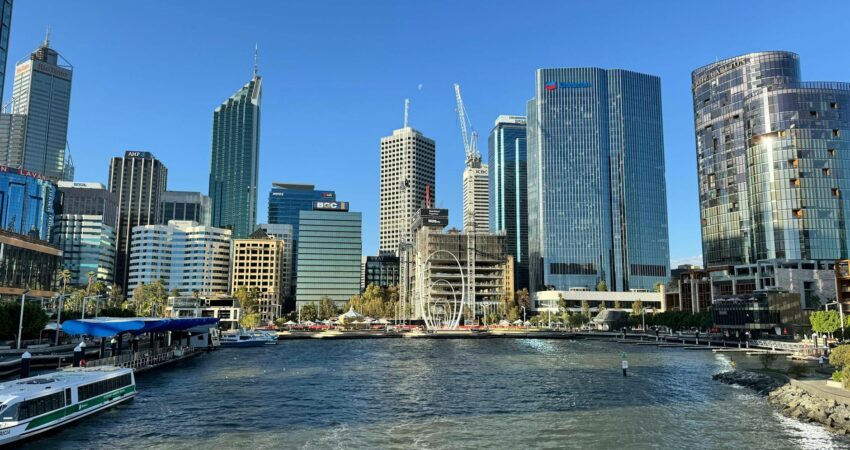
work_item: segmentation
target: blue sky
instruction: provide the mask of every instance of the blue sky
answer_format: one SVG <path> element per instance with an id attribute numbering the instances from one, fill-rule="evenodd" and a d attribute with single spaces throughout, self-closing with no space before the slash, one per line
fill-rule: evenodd
<path id="1" fill-rule="evenodd" d="M 543 67 L 594 66 L 634 70 L 661 76 L 672 262 L 697 259 L 701 253 L 690 79 L 691 70 L 719 59 L 759 50 L 787 50 L 799 53 L 806 80 L 850 81 L 850 53 L 846 31 L 850 3 L 819 1 L 803 9 L 801 1 L 712 1 L 698 5 L 677 1 L 559 1 L 553 2 L 459 1 L 208 1 L 16 0 L 13 15 L 6 97 L 10 97 L 12 66 L 39 45 L 49 24 L 52 44 L 74 67 L 69 143 L 76 163 L 76 180 L 107 182 L 109 158 L 130 150 L 150 150 L 169 167 L 169 189 L 208 191 L 212 109 L 250 79 L 254 44 L 260 47 L 260 73 L 264 78 L 259 211 L 258 221 L 265 221 L 268 190 L 273 181 L 312 183 L 323 189 L 333 189 L 364 216 L 364 255 L 377 252 L 379 165 L 379 139 L 403 124 L 403 98 L 411 98 L 411 125 L 437 140 L 437 206 L 450 208 L 453 226 L 461 223 L 461 179 L 464 161 L 452 87 L 458 81 L 473 123 L 482 136 L 479 147 L 486 148 L 486 136 L 498 114 L 525 114 L 525 103 L 533 94 L 533 70 Z"/>

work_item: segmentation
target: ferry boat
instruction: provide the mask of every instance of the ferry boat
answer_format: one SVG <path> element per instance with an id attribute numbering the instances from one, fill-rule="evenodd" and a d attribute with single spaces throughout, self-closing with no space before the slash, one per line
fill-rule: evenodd
<path id="1" fill-rule="evenodd" d="M 222 333 L 220 340 L 220 346 L 225 348 L 228 347 L 256 347 L 266 345 L 268 339 L 264 337 L 256 336 L 252 333 L 241 330 L 237 330 L 239 331 Z"/>
<path id="2" fill-rule="evenodd" d="M 253 330 L 252 335 L 260 339 L 263 339 L 265 345 L 276 345 L 278 340 L 276 333 L 271 331 L 265 330 Z"/>
<path id="3" fill-rule="evenodd" d="M 0 383 L 0 446 L 31 437 L 108 408 L 134 397 L 136 392 L 133 370 L 111 366 L 85 368 L 69 368 L 51 373 Z"/>

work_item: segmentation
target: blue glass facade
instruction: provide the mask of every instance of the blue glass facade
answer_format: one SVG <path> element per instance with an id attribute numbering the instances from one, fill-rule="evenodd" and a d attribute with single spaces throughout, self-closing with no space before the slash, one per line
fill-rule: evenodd
<path id="1" fill-rule="evenodd" d="M 505 232 L 506 252 L 514 257 L 515 265 L 515 286 L 517 290 L 529 287 L 528 242 L 527 167 L 526 118 L 519 116 L 500 116 L 497 120 L 488 140 L 489 218 L 490 230 L 494 232 Z"/>
<path id="2" fill-rule="evenodd" d="M 56 185 L 39 174 L 25 170 L 0 166 L 0 229 L 42 240 L 49 240 L 53 228 L 55 203 L 57 195 L 57 189 Z"/>
<path id="3" fill-rule="evenodd" d="M 362 242 L 361 236 L 362 222 L 361 212 L 319 211 L 301 211 L 299 224 L 300 236 L 297 246 L 297 277 L 296 300 L 298 309 L 307 303 L 318 302 L 326 296 L 333 300 L 339 307 L 343 307 L 351 297 L 360 293 L 360 285 Z"/>
<path id="4" fill-rule="evenodd" d="M 336 195 L 334 191 L 318 190 L 312 185 L 274 183 L 268 197 L 268 224 L 287 224 L 293 226 L 293 239 L 298 240 L 299 215 L 301 211 L 312 211 L 314 201 L 336 201 Z"/>
<path id="5" fill-rule="evenodd" d="M 660 87 L 659 77 L 627 71 L 592 68 L 566 68 L 562 69 L 539 69 L 536 73 L 535 98 L 528 103 L 528 175 L 530 282 L 533 291 L 551 287 L 560 290 L 575 288 L 595 289 L 602 280 L 611 291 L 651 290 L 657 282 L 666 282 L 669 272 L 669 252 Z"/>

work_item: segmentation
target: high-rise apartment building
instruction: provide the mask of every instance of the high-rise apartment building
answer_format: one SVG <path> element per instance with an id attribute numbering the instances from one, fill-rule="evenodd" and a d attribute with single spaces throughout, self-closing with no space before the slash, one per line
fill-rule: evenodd
<path id="1" fill-rule="evenodd" d="M 114 282 L 114 273 L 116 242 L 117 196 L 100 183 L 58 182 L 62 200 L 55 223 L 52 240 L 63 252 L 63 268 L 71 271 L 71 285 L 88 285 L 90 273 L 95 280 L 110 284 Z"/>
<path id="2" fill-rule="evenodd" d="M 660 86 L 659 77 L 628 71 L 591 68 L 537 69 L 534 97 L 528 104 L 527 151 L 529 220 L 530 286 L 533 291 L 546 289 L 565 290 L 580 288 L 595 290 L 603 284 L 610 291 L 651 290 L 656 283 L 666 283 L 669 272 L 669 253 Z"/>
<path id="3" fill-rule="evenodd" d="M 7 117 L 3 122 L 12 120 L 13 124 L 8 131 L 23 131 L 23 140 L 19 136 L 6 138 L 10 144 L 14 141 L 20 141 L 23 148 L 0 152 L 0 157 L 6 156 L 7 160 L 0 162 L 8 166 L 19 167 L 40 173 L 54 180 L 69 180 L 73 178 L 73 168 L 70 162 L 70 155 L 66 155 L 67 136 L 73 68 L 50 45 L 48 38 L 29 57 L 16 64 L 10 114 L 27 117 L 21 129 L 21 118 Z"/>
<path id="4" fill-rule="evenodd" d="M 258 309 L 261 321 L 265 323 L 272 321 L 281 315 L 284 307 L 284 302 L 289 293 L 292 267 L 291 265 L 292 241 L 279 239 L 258 229 L 249 239 L 235 239 L 233 243 L 231 295 L 235 295 L 236 291 L 244 287 L 250 291 L 255 289 L 259 292 Z"/>
<path id="5" fill-rule="evenodd" d="M 469 232 L 474 230 L 477 233 L 489 233 L 489 220 L 488 165 L 481 163 L 480 156 L 466 165 L 463 175 L 463 215 L 464 231 Z"/>
<path id="6" fill-rule="evenodd" d="M 234 238 L 243 238 L 249 236 L 254 231 L 257 218 L 257 202 L 260 124 L 260 107 L 262 92 L 262 82 L 255 69 L 253 78 L 239 90 L 214 110 L 213 129 L 209 186 L 209 194 L 212 203 L 211 212 L 212 226 L 233 229 Z"/>
<path id="7" fill-rule="evenodd" d="M 393 131 L 393 135 L 381 138 L 380 183 L 380 221 L 379 252 L 398 252 L 401 243 L 410 241 L 410 228 L 414 213 L 420 208 L 427 206 L 425 202 L 435 203 L 435 141 L 427 137 L 409 126 Z"/>
<path id="8" fill-rule="evenodd" d="M 211 226 L 211 218 L 210 214 L 211 202 L 209 197 L 199 192 L 181 191 L 165 191 L 161 198 L 161 210 L 159 220 L 161 224 L 167 224 L 170 220 L 189 221 L 197 222 L 202 225 Z"/>
<path id="9" fill-rule="evenodd" d="M 299 217 L 301 211 L 311 211 L 316 201 L 331 202 L 336 202 L 336 195 L 334 191 L 324 190 L 316 190 L 314 185 L 306 184 L 285 183 L 275 182 L 269 194 L 268 201 L 268 221 L 270 225 L 288 224 L 293 227 L 293 237 L 297 242 Z"/>
<path id="10" fill-rule="evenodd" d="M 506 252 L 514 258 L 515 273 L 514 278 L 517 289 L 529 288 L 528 237 L 527 158 L 526 133 L 527 117 L 500 115 L 497 119 L 488 139 L 489 199 L 489 224 L 492 232 L 505 232 Z"/>
<path id="11" fill-rule="evenodd" d="M 850 201 L 844 197 L 850 188 L 850 176 L 842 168 L 850 164 L 850 116 L 845 112 L 850 106 L 850 83 L 802 82 L 798 55 L 788 52 L 758 52 L 722 60 L 695 70 L 692 78 L 704 263 L 707 269 L 718 266 L 752 264 L 765 260 L 798 260 L 831 261 L 847 258 L 850 244 L 845 217 L 850 213 Z"/>
<path id="12" fill-rule="evenodd" d="M 349 212 L 347 202 L 337 202 L 337 204 L 344 203 L 344 206 L 330 209 L 317 205 L 314 211 L 302 211 L 300 215 L 298 248 L 297 253 L 297 278 L 296 297 L 297 309 L 308 303 L 318 303 L 325 295 L 335 302 L 338 307 L 343 307 L 351 297 L 360 293 L 360 281 L 362 246 L 362 218 L 360 212 Z"/>
<path id="13" fill-rule="evenodd" d="M 205 226 L 189 221 L 173 221 L 166 225 L 141 225 L 133 228 L 128 280 L 127 295 L 132 296 L 133 290 L 141 284 L 150 284 L 158 280 L 163 280 L 169 291 L 177 290 L 182 295 L 192 295 L 196 292 L 201 295 L 222 294 L 229 292 L 231 243 L 231 230 Z"/>
<path id="14" fill-rule="evenodd" d="M 0 0 L 0 105 L 2 105 L 3 94 L 5 87 L 6 72 L 8 56 L 10 31 L 13 8 L 13 0 Z"/>
<path id="15" fill-rule="evenodd" d="M 127 285 L 132 228 L 141 225 L 153 225 L 159 223 L 160 203 L 162 195 L 166 190 L 167 168 L 149 152 L 135 151 L 126 151 L 124 157 L 113 157 L 110 163 L 110 170 L 108 186 L 109 191 L 116 195 L 118 203 L 118 219 L 116 225 L 116 245 L 115 282 L 126 289 Z"/>

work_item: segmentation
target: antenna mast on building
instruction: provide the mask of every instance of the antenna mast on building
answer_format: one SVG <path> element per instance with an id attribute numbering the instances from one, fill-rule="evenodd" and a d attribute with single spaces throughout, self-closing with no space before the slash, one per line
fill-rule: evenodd
<path id="1" fill-rule="evenodd" d="M 409 110 L 410 102 L 409 98 L 405 98 L 404 109 L 404 128 L 407 128 L 409 123 Z"/>
<path id="2" fill-rule="evenodd" d="M 257 77 L 258 73 L 258 45 L 259 44 L 255 43 L 254 55 L 253 76 L 255 78 Z"/>

